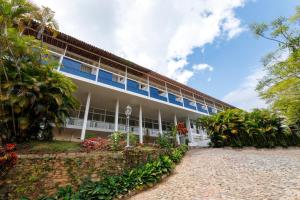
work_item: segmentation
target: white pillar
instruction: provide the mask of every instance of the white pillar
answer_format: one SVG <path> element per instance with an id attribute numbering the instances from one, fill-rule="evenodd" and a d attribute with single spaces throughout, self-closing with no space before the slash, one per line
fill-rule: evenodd
<path id="1" fill-rule="evenodd" d="M 143 128 L 142 113 L 142 106 L 140 103 L 139 116 L 139 143 L 142 144 L 143 144 Z"/>
<path id="2" fill-rule="evenodd" d="M 117 99 L 115 109 L 115 118 L 114 131 L 117 132 L 118 130 L 118 123 L 119 109 L 119 99 Z"/>
<path id="3" fill-rule="evenodd" d="M 162 130 L 162 126 L 161 115 L 160 108 L 158 111 L 158 122 L 159 128 L 159 132 L 162 136 L 163 133 Z"/>
<path id="4" fill-rule="evenodd" d="M 193 143 L 193 139 L 191 130 L 190 121 L 189 117 L 187 117 L 186 122 L 186 126 L 188 127 L 186 127 L 188 131 L 188 136 L 190 144 L 191 143 Z"/>
<path id="5" fill-rule="evenodd" d="M 179 135 L 177 129 L 177 117 L 175 113 L 174 118 L 174 123 L 176 130 L 176 140 L 178 145 L 180 145 L 180 140 Z"/>
<path id="6" fill-rule="evenodd" d="M 89 92 L 87 97 L 85 111 L 84 115 L 84 119 L 82 128 L 81 133 L 81 138 L 79 138 L 83 141 L 85 138 L 87 124 L 89 109 L 90 105 L 91 93 Z"/>

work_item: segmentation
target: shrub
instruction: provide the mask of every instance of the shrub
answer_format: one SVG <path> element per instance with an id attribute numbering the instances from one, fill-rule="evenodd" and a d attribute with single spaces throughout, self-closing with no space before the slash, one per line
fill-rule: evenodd
<path id="1" fill-rule="evenodd" d="M 156 141 L 157 141 L 157 144 L 162 148 L 171 148 L 173 145 L 172 141 L 171 143 L 170 140 L 167 134 L 162 134 L 164 135 L 159 135 Z"/>
<path id="2" fill-rule="evenodd" d="M 115 132 L 113 133 L 109 136 L 110 140 L 110 145 L 112 150 L 115 151 L 121 150 L 124 145 L 124 142 L 122 145 L 122 139 L 124 138 L 124 134 L 120 132 Z"/>
<path id="3" fill-rule="evenodd" d="M 105 150 L 109 149 L 109 143 L 107 139 L 102 138 L 98 137 L 100 138 L 93 138 L 85 139 L 81 144 L 83 148 L 85 151 L 98 150 Z"/>
<path id="4" fill-rule="evenodd" d="M 212 116 L 206 116 L 198 118 L 198 125 L 205 129 L 210 137 L 212 146 L 215 147 L 231 146 L 233 147 L 254 146 L 260 148 L 264 147 L 271 148 L 277 146 L 283 146 L 283 147 L 296 145 L 300 145 L 300 138 L 299 134 L 291 131 L 285 124 L 284 120 L 280 117 L 273 113 L 267 110 L 259 110 L 257 109 L 251 112 L 247 112 L 240 110 L 236 109 L 232 109 L 217 114 Z"/>
<path id="5" fill-rule="evenodd" d="M 4 147 L 0 147 L 0 177 L 4 177 L 12 167 L 16 164 L 17 160 L 17 155 L 14 151 L 16 146 L 15 144 L 5 144 L 7 145 L 3 148 Z"/>

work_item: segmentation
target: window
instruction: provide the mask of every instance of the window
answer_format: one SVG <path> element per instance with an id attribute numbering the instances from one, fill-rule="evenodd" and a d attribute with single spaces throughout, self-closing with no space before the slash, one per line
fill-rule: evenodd
<path id="1" fill-rule="evenodd" d="M 182 102 L 182 98 L 180 97 L 176 97 L 176 101 Z"/>
<path id="2" fill-rule="evenodd" d="M 166 96 L 166 93 L 164 91 L 160 90 L 158 90 L 158 94 L 161 96 Z"/>
<path id="3" fill-rule="evenodd" d="M 124 77 L 113 74 L 112 77 L 112 81 L 120 83 L 124 83 L 125 80 Z"/>
<path id="4" fill-rule="evenodd" d="M 92 74 L 92 68 L 88 66 L 84 65 L 81 65 L 80 67 L 80 71 Z"/>
<path id="5" fill-rule="evenodd" d="M 147 91 L 147 85 L 140 83 L 139 85 L 139 89 Z"/>

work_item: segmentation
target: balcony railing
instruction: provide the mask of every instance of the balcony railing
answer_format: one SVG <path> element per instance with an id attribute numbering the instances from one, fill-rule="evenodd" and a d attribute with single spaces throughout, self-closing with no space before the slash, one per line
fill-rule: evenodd
<path id="1" fill-rule="evenodd" d="M 87 130 L 91 130 L 109 132 L 114 132 L 114 127 L 115 127 L 114 123 L 105 122 L 93 120 L 88 120 L 87 123 Z M 68 118 L 66 121 L 66 128 L 81 129 L 82 129 L 83 123 L 83 119 L 75 118 Z M 143 133 L 144 135 L 148 134 L 153 137 L 157 137 L 159 134 L 159 130 L 155 129 L 145 128 L 143 128 Z M 139 134 L 139 127 L 135 126 L 130 126 L 129 129 L 129 131 L 134 133 L 135 134 Z M 126 132 L 126 125 L 120 124 L 118 126 L 118 131 L 122 132 Z"/>
<path id="2" fill-rule="evenodd" d="M 118 88 L 123 89 L 127 89 L 127 90 L 141 95 L 148 96 L 154 99 L 157 99 L 161 101 L 168 102 L 172 104 L 186 108 L 206 114 L 216 114 L 216 109 L 210 106 L 206 110 L 206 106 L 202 104 L 188 98 L 175 95 L 164 90 L 159 89 L 154 86 L 145 84 L 135 80 L 129 79 L 124 76 L 108 71 L 109 70 L 100 69 L 97 67 L 72 59 L 68 57 L 64 57 L 62 62 L 62 66 L 60 69 L 60 71 L 75 75 L 84 78 L 95 81 L 112 86 Z"/>

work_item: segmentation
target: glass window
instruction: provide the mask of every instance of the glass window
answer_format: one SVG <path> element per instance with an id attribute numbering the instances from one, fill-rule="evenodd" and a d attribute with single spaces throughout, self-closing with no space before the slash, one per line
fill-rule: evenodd
<path id="1" fill-rule="evenodd" d="M 80 67 L 80 71 L 92 74 L 92 68 L 88 66 L 84 65 L 81 65 Z"/>

